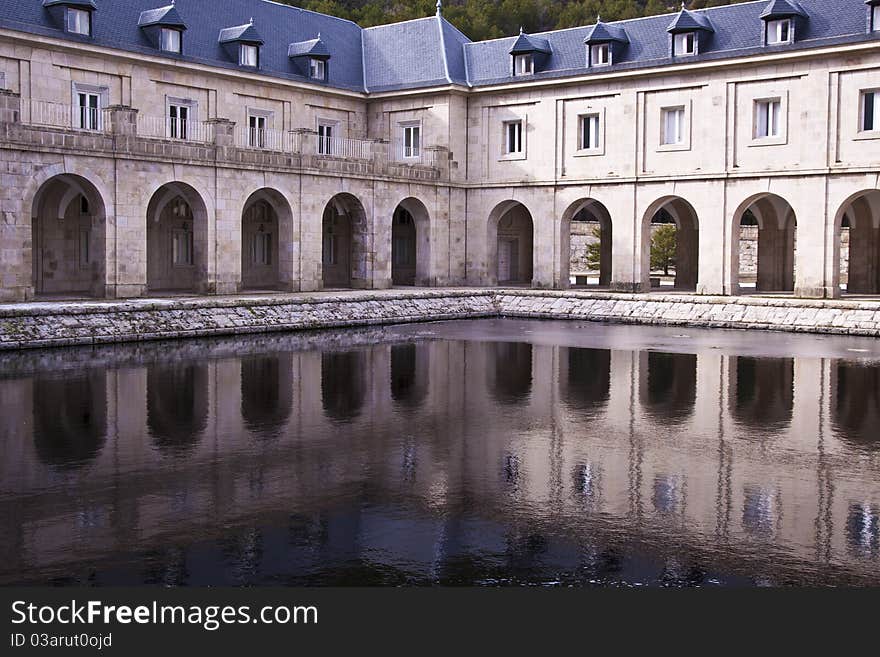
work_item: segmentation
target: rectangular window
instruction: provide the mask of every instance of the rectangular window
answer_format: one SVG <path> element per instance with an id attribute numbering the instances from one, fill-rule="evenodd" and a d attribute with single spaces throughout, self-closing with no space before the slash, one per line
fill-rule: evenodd
<path id="1" fill-rule="evenodd" d="M 421 141 L 420 134 L 421 127 L 417 125 L 403 126 L 403 158 L 416 158 L 420 156 Z"/>
<path id="2" fill-rule="evenodd" d="M 101 130 L 101 99 L 100 94 L 84 92 L 77 93 L 78 106 L 75 127 L 87 130 Z"/>
<path id="3" fill-rule="evenodd" d="M 175 229 L 172 233 L 172 261 L 174 266 L 191 266 L 194 260 L 193 255 L 193 234 L 191 230 L 183 229 Z"/>
<path id="4" fill-rule="evenodd" d="M 673 41 L 673 55 L 694 55 L 696 51 L 696 34 L 692 32 L 676 34 L 675 33 Z"/>
<path id="5" fill-rule="evenodd" d="M 79 254 L 79 264 L 80 268 L 87 268 L 91 262 L 90 257 L 90 243 L 91 231 L 86 228 L 79 230 L 78 250 Z"/>
<path id="6" fill-rule="evenodd" d="M 880 5 L 876 5 L 872 7 L 872 31 L 880 31 Z"/>
<path id="7" fill-rule="evenodd" d="M 791 19 L 778 20 L 768 21 L 767 26 L 767 43 L 772 45 L 777 44 L 785 44 L 791 41 Z"/>
<path id="8" fill-rule="evenodd" d="M 781 133 L 780 125 L 781 113 L 781 99 L 771 99 L 756 101 L 755 106 L 755 138 L 779 137 Z"/>
<path id="9" fill-rule="evenodd" d="M 529 75 L 534 73 L 534 67 L 533 56 L 530 54 L 526 54 L 522 55 L 514 55 L 514 75 L 516 76 Z"/>
<path id="10" fill-rule="evenodd" d="M 609 44 L 600 44 L 591 46 L 590 51 L 590 66 L 605 66 L 610 65 L 610 48 Z"/>
<path id="11" fill-rule="evenodd" d="M 169 104 L 168 131 L 168 137 L 172 139 L 179 139 L 184 140 L 188 139 L 190 114 L 190 109 L 188 105 Z"/>
<path id="12" fill-rule="evenodd" d="M 250 115 L 248 118 L 249 123 L 248 140 L 248 146 L 252 148 L 265 148 L 266 143 L 267 117 L 258 115 Z"/>
<path id="13" fill-rule="evenodd" d="M 685 111 L 684 107 L 677 107 L 663 109 L 663 122 L 662 145 L 678 145 L 684 143 L 684 123 Z"/>
<path id="14" fill-rule="evenodd" d="M 240 57 L 239 64 L 242 66 L 252 67 L 256 68 L 258 65 L 258 48 L 256 45 L 246 44 L 240 44 Z"/>
<path id="15" fill-rule="evenodd" d="M 600 123 L 598 114 L 586 115 L 581 117 L 581 135 L 580 150 L 594 150 L 600 148 Z"/>
<path id="16" fill-rule="evenodd" d="M 318 124 L 318 138 L 317 151 L 319 154 L 330 155 L 334 154 L 334 144 L 333 140 L 335 135 L 335 126 L 331 124 Z"/>
<path id="17" fill-rule="evenodd" d="M 272 264 L 272 233 L 258 232 L 254 236 L 252 247 L 252 263 L 256 265 L 269 266 Z"/>
<path id="18" fill-rule="evenodd" d="M 175 29 L 165 28 L 161 28 L 160 35 L 160 47 L 162 51 L 174 53 L 181 53 L 181 31 Z"/>
<path id="19" fill-rule="evenodd" d="M 862 91 L 861 113 L 860 130 L 864 132 L 875 131 L 880 131 L 880 91 Z"/>
<path id="20" fill-rule="evenodd" d="M 326 74 L 326 64 L 323 60 L 317 59 L 310 59 L 310 78 L 316 80 L 322 81 L 325 80 Z"/>
<path id="21" fill-rule="evenodd" d="M 521 154 L 523 151 L 522 137 L 523 125 L 522 121 L 513 121 L 504 123 L 505 141 L 505 154 L 509 155 L 514 154 Z"/>
<path id="22" fill-rule="evenodd" d="M 67 31 L 71 33 L 89 36 L 91 32 L 90 20 L 91 14 L 89 11 L 72 8 L 68 8 L 66 17 Z"/>

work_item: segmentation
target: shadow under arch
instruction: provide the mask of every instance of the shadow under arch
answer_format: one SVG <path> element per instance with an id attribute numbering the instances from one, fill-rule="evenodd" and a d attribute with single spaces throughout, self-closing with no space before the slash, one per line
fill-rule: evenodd
<path id="1" fill-rule="evenodd" d="M 647 414 L 658 421 L 669 424 L 677 424 L 685 421 L 692 415 L 696 399 L 697 367 L 697 354 L 657 352 L 640 352 L 640 402 Z"/>
<path id="2" fill-rule="evenodd" d="M 200 193 L 187 183 L 176 181 L 162 184 L 153 194 L 147 206 L 147 286 L 149 291 L 181 291 L 207 293 L 212 291 L 208 281 L 209 246 L 208 241 L 208 208 Z"/>
<path id="3" fill-rule="evenodd" d="M 427 396 L 430 376 L 429 348 L 427 344 L 408 343 L 390 346 L 390 387 L 392 400 L 401 406 L 408 409 L 415 409 L 421 406 Z"/>
<path id="4" fill-rule="evenodd" d="M 285 247 L 293 242 L 293 218 L 290 204 L 281 192 L 271 188 L 261 188 L 251 194 L 243 205 L 241 224 L 241 284 L 243 289 L 291 290 L 293 286 L 293 266 L 291 250 Z"/>
<path id="5" fill-rule="evenodd" d="M 785 429 L 791 424 L 794 405 L 794 358 L 760 358 L 741 356 L 732 356 L 730 360 L 729 373 L 729 409 L 732 417 L 739 425 L 753 429 L 757 435 L 766 436 L 771 432 Z"/>
<path id="6" fill-rule="evenodd" d="M 293 403 L 293 359 L 290 353 L 260 355 L 244 358 L 240 361 L 241 413 L 246 429 L 256 436 L 262 438 L 276 438 L 284 431 L 291 414 Z"/>
<path id="7" fill-rule="evenodd" d="M 487 356 L 489 360 L 487 364 L 487 385 L 491 396 L 499 403 L 506 405 L 516 405 L 528 399 L 531 395 L 533 376 L 533 347 L 532 343 L 516 342 L 490 342 L 485 345 Z"/>
<path id="8" fill-rule="evenodd" d="M 847 361 L 837 361 L 832 364 L 831 386 L 832 404 L 831 402 L 832 427 L 837 436 L 845 443 L 859 449 L 865 449 L 875 452 L 880 450 L 880 366 L 872 363 L 863 363 Z"/>
<path id="9" fill-rule="evenodd" d="M 80 373 L 65 373 L 64 378 L 38 377 L 33 380 L 33 438 L 36 452 L 42 463 L 59 470 L 70 470 L 83 467 L 95 459 L 105 444 L 108 429 L 107 414 L 107 390 L 106 373 L 102 371 Z"/>
<path id="10" fill-rule="evenodd" d="M 32 225 L 32 279 L 35 295 L 70 295 L 100 297 L 106 296 L 106 239 L 107 205 L 97 186 L 87 179 L 75 174 L 63 173 L 54 176 L 43 182 L 35 193 L 31 209 Z"/>
<path id="11" fill-rule="evenodd" d="M 365 209 L 360 200 L 349 192 L 334 195 L 325 206 L 322 217 L 322 283 L 324 288 L 370 289 L 373 285 L 373 273 L 371 257 L 371 234 Z"/>
<path id="12" fill-rule="evenodd" d="M 666 263 L 655 262 L 657 272 L 672 264 L 675 273 L 674 288 L 679 290 L 692 291 L 697 290 L 699 269 L 699 220 L 696 210 L 687 200 L 678 196 L 665 196 L 651 204 L 642 219 L 642 282 L 642 287 L 645 291 L 651 288 L 652 264 L 652 253 L 655 236 L 661 230 L 663 226 L 674 226 L 674 251 L 667 253 Z M 657 256 L 664 250 L 657 248 Z"/>
<path id="13" fill-rule="evenodd" d="M 610 395 L 611 369 L 611 351 L 606 349 L 578 348 L 560 348 L 560 395 L 566 405 L 572 410 L 588 414 L 594 414 L 602 411 L 607 405 Z"/>
<path id="14" fill-rule="evenodd" d="M 321 356 L 321 388 L 322 406 L 325 414 L 330 420 L 340 423 L 353 422 L 362 412 L 366 397 L 367 351 L 349 351 L 347 352 L 324 352 Z"/>
<path id="15" fill-rule="evenodd" d="M 731 289 L 734 294 L 746 293 L 751 289 L 757 292 L 792 292 L 795 285 L 795 267 L 797 219 L 791 204 L 780 196 L 770 193 L 762 193 L 751 196 L 739 205 L 733 217 L 733 232 L 731 240 Z M 752 264 L 740 261 L 742 252 L 751 253 Z M 745 239 L 753 240 L 751 249 L 742 247 Z"/>
<path id="16" fill-rule="evenodd" d="M 209 409 L 208 394 L 208 367 L 204 364 L 185 363 L 157 363 L 149 366 L 147 374 L 147 426 L 155 448 L 165 456 L 182 456 L 192 451 L 199 442 L 207 426 Z"/>
<path id="17" fill-rule="evenodd" d="M 573 203 L 563 212 L 560 233 L 560 283 L 563 288 L 571 286 L 572 271 L 576 272 L 574 285 L 581 286 L 587 284 L 586 280 L 580 282 L 579 278 L 587 279 L 586 274 L 595 270 L 596 261 L 598 257 L 599 286 L 610 286 L 612 273 L 612 247 L 613 239 L 611 214 L 602 202 L 592 198 L 582 198 Z M 590 244 L 599 244 L 595 253 L 589 253 Z"/>
<path id="18" fill-rule="evenodd" d="M 490 213 L 487 223 L 487 268 L 486 277 L 489 285 L 531 285 L 534 273 L 534 223 L 531 213 L 524 204 L 513 200 L 500 203 Z"/>
<path id="19" fill-rule="evenodd" d="M 392 219 L 392 281 L 394 285 L 409 286 L 431 286 L 435 281 L 432 276 L 431 263 L 430 217 L 426 206 L 422 201 L 414 197 L 408 197 L 400 202 L 395 209 Z"/>
<path id="20" fill-rule="evenodd" d="M 880 190 L 868 189 L 857 192 L 845 200 L 835 215 L 834 260 L 835 264 L 833 285 L 849 294 L 873 295 L 880 294 Z M 848 253 L 845 261 L 842 252 L 842 242 L 845 232 L 848 232 Z M 842 273 L 846 262 L 846 276 Z"/>

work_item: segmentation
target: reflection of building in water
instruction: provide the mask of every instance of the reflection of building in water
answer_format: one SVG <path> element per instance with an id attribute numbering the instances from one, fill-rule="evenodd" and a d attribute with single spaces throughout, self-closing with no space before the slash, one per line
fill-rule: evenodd
<path id="1" fill-rule="evenodd" d="M 142 364 L 121 347 L 106 373 L 78 374 L 61 360 L 53 378 L 29 375 L 0 379 L 3 490 L 17 491 L 0 502 L 0 529 L 7 537 L 0 582 L 14 581 L 24 573 L 65 573 L 133 549 L 147 558 L 145 578 L 160 585 L 195 581 L 184 547 L 196 536 L 215 537 L 218 527 L 229 528 L 222 551 L 233 581 L 248 582 L 272 563 L 265 551 L 288 549 L 285 564 L 339 562 L 424 569 L 436 576 L 494 565 L 477 555 L 503 555 L 507 565 L 561 559 L 559 568 L 606 574 L 626 561 L 607 545 L 668 545 L 683 557 L 667 564 L 663 581 L 699 581 L 701 570 L 692 566 L 725 554 L 729 562 L 774 581 L 805 571 L 880 583 L 880 443 L 848 439 L 846 428 L 876 429 L 875 367 L 807 357 L 778 361 L 746 358 L 713 351 L 673 355 L 513 343 L 433 341 L 381 344 L 345 352 L 296 351 L 275 346 L 264 355 L 231 348 L 220 357 L 176 358 Z M 277 520 L 278 510 L 296 509 L 307 519 L 270 540 L 259 524 L 262 517 Z M 66 495 L 37 495 L 69 464 L 89 464 L 65 475 Z M 747 439 L 773 422 L 774 441 Z M 252 436 L 263 430 L 276 437 L 254 449 Z M 370 495 L 369 509 L 358 508 L 361 493 Z M 49 436 L 67 436 L 56 445 Z"/>
<path id="2" fill-rule="evenodd" d="M 837 362 L 832 371 L 836 376 L 836 385 L 832 385 L 831 393 L 834 398 L 832 409 L 835 428 L 842 438 L 857 445 L 875 449 L 880 445 L 880 367 L 855 363 Z"/>

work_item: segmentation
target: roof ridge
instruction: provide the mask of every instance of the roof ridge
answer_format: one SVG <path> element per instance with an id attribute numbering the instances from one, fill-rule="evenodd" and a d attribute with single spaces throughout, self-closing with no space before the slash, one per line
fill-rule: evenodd
<path id="1" fill-rule="evenodd" d="M 439 34 L 443 65 L 446 79 L 451 85 L 453 82 L 450 74 L 448 60 L 446 50 L 445 38 L 443 32 L 442 17 L 439 12 L 435 17 L 437 20 L 437 27 Z"/>
<path id="2" fill-rule="evenodd" d="M 277 6 L 282 7 L 289 10 L 293 10 L 327 18 L 340 22 L 348 23 L 357 27 L 362 30 L 365 29 L 354 21 L 340 17 L 292 5 L 276 1 L 277 0 L 258 0 L 258 1 Z"/>

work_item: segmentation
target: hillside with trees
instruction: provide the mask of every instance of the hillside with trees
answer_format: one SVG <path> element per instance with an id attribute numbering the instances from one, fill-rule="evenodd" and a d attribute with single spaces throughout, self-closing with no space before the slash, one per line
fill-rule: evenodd
<path id="1" fill-rule="evenodd" d="M 664 0 L 580 0 L 576 1 L 556 0 L 443 0 L 443 16 L 474 41 L 513 35 L 521 28 L 530 33 L 593 24 L 598 13 L 605 22 L 672 12 L 679 9 L 681 5 Z M 434 15 L 437 0 L 281 0 L 299 7 L 352 20 L 365 27 Z M 731 4 L 743 0 L 693 0 L 686 5 L 691 9 Z"/>

